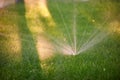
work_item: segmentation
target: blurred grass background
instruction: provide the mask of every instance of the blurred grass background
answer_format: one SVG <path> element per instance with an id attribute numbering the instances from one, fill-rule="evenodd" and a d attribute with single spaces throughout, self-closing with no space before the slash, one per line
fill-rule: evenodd
<path id="1" fill-rule="evenodd" d="M 59 1 L 52 0 L 48 0 L 48 8 L 54 21 L 56 25 L 55 27 L 51 27 L 51 25 L 49 25 L 49 19 L 39 14 L 37 18 L 30 15 L 27 19 L 25 15 L 26 13 L 26 8 L 24 3 L 20 3 L 11 5 L 7 7 L 0 9 L 0 79 L 3 80 L 63 80 L 115 80 L 119 80 L 120 68 L 119 70 L 120 64 L 120 30 L 119 32 L 120 27 L 119 18 L 120 20 L 119 13 L 119 7 L 120 5 L 119 0 L 112 1 L 114 0 L 104 2 L 103 0 L 97 1 L 92 0 L 88 2 L 76 2 L 77 14 L 76 22 L 77 24 L 77 31 L 78 41 L 80 41 L 80 44 L 86 41 L 90 35 L 92 35 L 94 30 L 98 29 L 98 25 L 100 29 L 104 29 L 106 27 L 107 27 L 107 31 L 111 31 L 111 34 L 99 44 L 87 51 L 75 56 L 67 56 L 63 55 L 58 52 L 52 57 L 48 59 L 41 61 L 39 57 L 38 51 L 36 47 L 37 43 L 37 36 L 40 36 L 39 29 L 36 33 L 31 27 L 37 26 L 43 29 L 45 34 L 48 34 L 56 39 L 69 38 L 66 34 L 64 23 L 67 25 L 67 29 L 68 29 L 70 33 L 72 30 L 71 26 L 73 25 L 73 11 L 74 7 L 73 6 L 73 2 L 69 0 L 68 1 L 64 1 L 58 0 Z M 61 15 L 59 12 L 59 8 L 61 12 L 62 14 L 63 18 L 62 20 Z M 32 12 L 30 13 L 33 15 L 37 15 L 37 13 Z M 58 5 L 59 7 L 58 9 L 57 7 Z M 64 18 L 64 22 L 63 21 Z"/>

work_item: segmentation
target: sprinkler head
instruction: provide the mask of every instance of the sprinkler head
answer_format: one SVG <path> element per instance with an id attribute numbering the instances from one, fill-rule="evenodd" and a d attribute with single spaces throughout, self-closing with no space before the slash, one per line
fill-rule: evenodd
<path id="1" fill-rule="evenodd" d="M 71 54 L 74 56 L 75 56 L 75 53 Z"/>

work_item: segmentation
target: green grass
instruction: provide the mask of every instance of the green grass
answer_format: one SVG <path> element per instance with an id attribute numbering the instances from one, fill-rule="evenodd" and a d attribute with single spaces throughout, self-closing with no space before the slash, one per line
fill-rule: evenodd
<path id="1" fill-rule="evenodd" d="M 119 73 L 120 75 L 120 68 L 119 70 L 120 64 L 120 35 L 116 33 L 114 33 L 110 35 L 100 43 L 94 47 L 88 50 L 87 51 L 75 56 L 69 56 L 60 54 L 62 53 L 57 53 L 51 58 L 44 61 L 40 61 L 36 47 L 36 37 L 38 34 L 32 33 L 29 29 L 29 27 L 27 23 L 27 19 L 25 17 L 25 7 L 23 3 L 20 4 L 12 5 L 8 7 L 1 9 L 0 10 L 0 80 L 119 80 L 120 78 Z M 103 12 L 99 12 L 102 10 L 98 8 L 100 7 L 95 7 L 89 3 L 77 3 L 77 19 L 76 17 L 77 23 L 77 33 L 78 41 L 80 41 L 79 44 L 81 44 L 87 40 L 90 35 L 92 35 L 94 30 L 98 29 L 96 25 L 100 24 L 104 27 L 106 26 L 102 23 L 104 23 L 104 19 Z M 70 33 L 72 30 L 71 26 L 73 25 L 73 3 L 59 2 L 58 3 L 61 12 L 64 19 L 62 19 L 57 7 L 54 6 L 56 6 L 54 1 L 48 1 L 48 7 L 53 18 L 54 19 L 57 26 L 53 29 L 53 28 L 48 27 L 47 22 L 43 20 L 43 22 L 46 26 L 45 27 L 46 33 L 49 33 L 50 37 L 51 35 L 56 38 L 61 39 L 65 37 L 68 39 L 63 21 L 64 20 L 67 26 L 67 30 L 68 29 Z M 19 46 L 21 47 L 20 51 L 16 51 Z M 93 18 L 96 22 L 94 23 L 92 22 Z M 42 21 L 41 17 L 40 19 L 39 17 L 40 21 Z M 84 34 L 85 30 L 87 32 Z M 71 32 L 70 35 L 72 35 Z M 16 36 L 17 33 L 17 38 Z"/>
<path id="2" fill-rule="evenodd" d="M 76 56 L 67 56 L 69 57 L 62 56 L 58 56 L 53 59 L 54 60 L 48 61 L 47 66 L 50 67 L 48 66 L 52 67 L 47 69 L 49 70 L 46 71 L 53 71 L 54 75 L 48 73 L 48 74 L 51 78 L 51 80 L 54 80 L 55 77 L 55 80 L 62 80 L 60 79 L 68 80 L 68 79 L 72 80 L 76 79 L 75 80 L 79 79 L 77 80 L 110 80 L 114 79 L 119 80 L 119 56 L 118 58 L 119 54 L 118 55 L 119 51 L 119 50 L 114 48 L 114 51 L 112 46 L 111 48 L 110 45 L 116 46 L 116 44 L 114 43 L 108 45 L 103 43 L 104 44 L 100 44 L 100 46 L 98 46 L 92 50 L 86 52 L 78 55 Z"/>

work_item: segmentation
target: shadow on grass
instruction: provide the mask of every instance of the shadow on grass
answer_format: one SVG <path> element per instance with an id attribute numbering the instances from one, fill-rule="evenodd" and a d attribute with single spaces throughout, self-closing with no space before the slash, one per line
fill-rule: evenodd
<path id="1" fill-rule="evenodd" d="M 0 79 L 5 80 L 43 80 L 42 71 L 40 64 L 40 59 L 39 61 L 38 53 L 36 49 L 36 46 L 35 41 L 27 25 L 26 19 L 25 16 L 25 9 L 24 2 L 19 2 L 21 3 L 18 3 L 9 8 L 10 7 L 3 9 L 3 11 L 4 17 L 0 17 L 3 19 L 0 19 L 0 23 L 3 23 L 0 25 L 0 29 L 4 28 L 3 32 L 1 29 L 0 32 Z M 12 46 L 13 48 L 14 46 L 12 45 L 16 44 L 18 44 L 14 42 L 16 42 L 20 41 L 20 46 L 19 46 L 21 49 L 19 53 L 17 51 L 15 54 L 11 54 L 14 53 L 11 49 Z M 19 38 L 14 40 L 14 35 L 18 35 Z M 14 31 L 17 26 L 18 30 L 18 32 L 17 30 L 15 34 Z M 12 39 L 9 35 L 9 33 L 11 34 L 12 32 Z M 9 40 L 10 38 L 12 43 L 8 43 Z M 19 54 L 21 54 L 18 57 L 16 56 Z M 14 26 L 13 28 L 9 28 L 12 26 Z M 4 14 L 7 10 L 8 12 Z M 0 13 L 1 15 L 2 13 L 2 12 Z M 4 32 L 5 34 L 5 35 L 3 34 Z M 13 16 L 15 17 L 10 17 Z M 8 16 L 5 16 L 6 15 Z M 19 59 L 21 60 L 18 60 Z M 16 61 L 17 60 L 19 61 Z"/>
<path id="2" fill-rule="evenodd" d="M 42 79 L 42 72 L 39 59 L 38 54 L 38 53 L 35 46 L 36 46 L 35 41 L 33 38 L 32 34 L 29 29 L 27 25 L 26 19 L 25 16 L 25 6 L 23 4 L 25 3 L 23 1 L 22 4 L 23 6 L 22 7 L 20 3 L 19 2 L 18 7 L 20 7 L 17 12 L 20 14 L 18 15 L 22 15 L 21 16 L 18 21 L 18 24 L 20 32 L 21 42 L 22 46 L 21 50 L 22 52 L 21 51 L 22 55 L 22 72 L 21 74 L 22 80 L 33 80 Z M 22 9 L 23 12 L 21 12 Z M 19 10 L 20 8 L 21 10 Z"/>

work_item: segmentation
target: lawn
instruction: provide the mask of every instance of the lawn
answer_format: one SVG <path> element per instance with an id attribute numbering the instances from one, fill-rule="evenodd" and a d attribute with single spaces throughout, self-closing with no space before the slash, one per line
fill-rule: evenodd
<path id="1" fill-rule="evenodd" d="M 104 8 L 99 5 L 87 2 L 70 2 L 58 0 L 59 1 L 53 0 L 48 0 L 48 8 L 51 15 L 51 17 L 49 18 L 44 16 L 40 14 L 38 15 L 39 11 L 33 12 L 28 16 L 25 15 L 27 11 L 24 3 L 20 3 L 16 4 L 0 9 L 0 80 L 120 80 L 120 68 L 119 70 L 120 64 L 120 34 L 117 30 L 111 31 L 111 27 L 109 27 L 109 23 L 113 21 L 108 16 L 106 20 L 105 12 L 106 13 Z M 102 36 L 106 35 L 107 34 L 103 34 L 97 37 L 96 38 L 92 37 L 94 42 L 90 43 L 92 44 L 97 44 L 90 47 L 86 50 L 77 55 L 65 55 L 60 51 L 59 50 L 61 46 L 56 49 L 57 45 L 58 47 L 60 45 L 56 43 L 62 43 L 62 41 L 64 45 L 64 41 L 68 41 L 68 45 L 72 45 L 70 38 L 74 41 L 73 38 L 74 33 L 72 33 L 74 27 L 73 26 L 77 27 L 76 28 L 77 45 L 77 49 L 79 49 L 84 43 L 88 41 L 93 34 L 97 31 L 96 36 L 99 35 L 99 32 L 109 33 L 109 35 L 105 36 L 99 43 L 96 43 Z M 50 21 L 54 20 L 55 24 L 56 25 L 51 25 Z M 43 48 L 50 48 L 46 53 L 45 51 L 41 51 L 45 49 Z M 43 59 L 45 56 L 49 56 L 49 54 L 53 54 L 50 57 Z M 45 47 L 43 46 L 41 50 L 41 44 L 46 43 Z M 107 6 L 103 4 L 105 8 Z M 112 17 L 116 18 L 114 15 Z M 40 54 L 44 54 L 44 56 L 42 55 Z M 38 16 L 36 17 L 33 16 Z M 53 51 L 50 50 L 55 50 Z"/>

